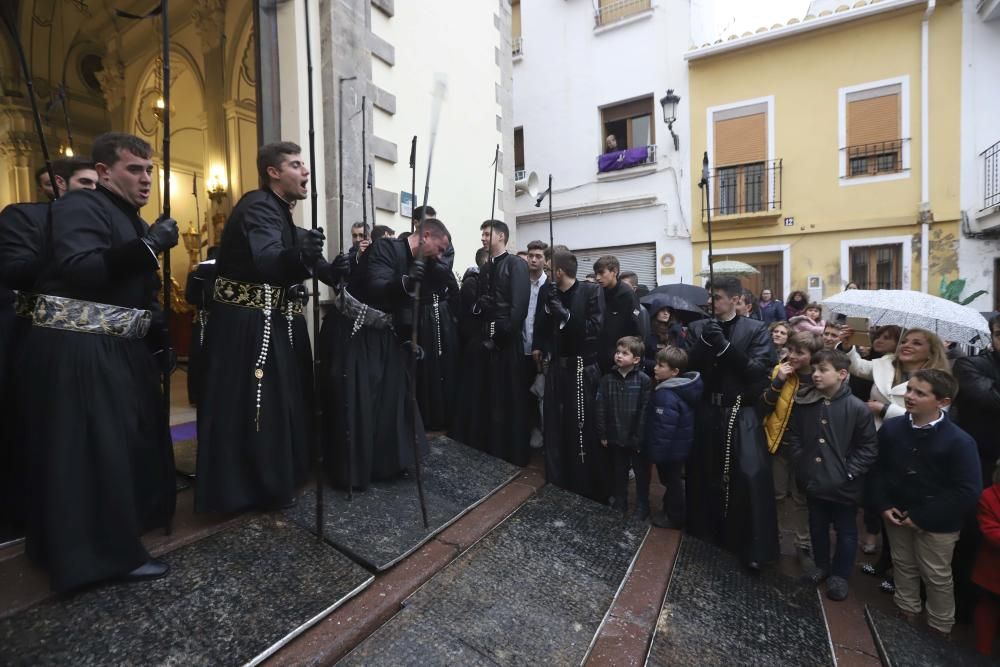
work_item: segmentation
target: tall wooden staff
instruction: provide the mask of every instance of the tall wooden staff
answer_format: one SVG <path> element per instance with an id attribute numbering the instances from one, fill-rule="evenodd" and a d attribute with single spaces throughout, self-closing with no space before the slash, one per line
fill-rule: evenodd
<path id="1" fill-rule="evenodd" d="M 168 0 L 161 0 L 162 42 L 162 79 L 164 104 L 162 150 L 163 168 L 162 219 L 171 218 L 170 189 L 170 148 L 171 144 L 170 101 L 170 54 Z M 170 339 L 171 291 L 171 270 L 170 247 L 163 250 L 163 284 L 164 334 L 168 348 Z M 168 422 L 171 408 L 170 394 L 171 390 L 169 363 L 162 377 L 164 404 Z"/>

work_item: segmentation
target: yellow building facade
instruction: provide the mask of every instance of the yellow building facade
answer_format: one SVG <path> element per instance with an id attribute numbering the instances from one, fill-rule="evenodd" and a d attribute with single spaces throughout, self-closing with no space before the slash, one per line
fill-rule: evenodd
<path id="1" fill-rule="evenodd" d="M 715 261 L 740 260 L 756 266 L 761 274 L 743 281 L 756 292 L 769 287 L 782 299 L 794 290 L 804 290 L 814 301 L 838 292 L 852 280 L 864 288 L 926 289 L 935 294 L 942 278 L 957 278 L 957 248 L 959 232 L 959 178 L 961 3 L 905 0 L 859 1 L 852 6 L 698 48 L 689 52 L 691 134 L 692 210 L 695 214 L 692 236 L 696 272 L 708 267 L 708 214 L 711 218 Z M 705 187 L 697 186 L 705 151 L 710 163 Z"/>

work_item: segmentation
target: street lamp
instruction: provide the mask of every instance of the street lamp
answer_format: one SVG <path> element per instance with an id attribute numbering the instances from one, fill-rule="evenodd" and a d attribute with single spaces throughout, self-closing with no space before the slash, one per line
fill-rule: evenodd
<path id="1" fill-rule="evenodd" d="M 679 149 L 679 137 L 674 132 L 672 128 L 673 124 L 676 120 L 676 108 L 681 98 L 674 93 L 674 89 L 668 89 L 665 96 L 660 99 L 660 103 L 662 107 L 664 120 L 673 139 L 675 151 Z"/>

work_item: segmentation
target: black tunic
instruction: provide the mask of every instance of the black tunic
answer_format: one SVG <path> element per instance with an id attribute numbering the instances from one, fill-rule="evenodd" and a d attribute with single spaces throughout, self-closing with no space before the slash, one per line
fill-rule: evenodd
<path id="1" fill-rule="evenodd" d="M 144 531 L 167 524 L 175 508 L 175 487 L 171 442 L 161 391 L 160 377 L 147 341 L 34 326 L 29 332 L 17 371 L 31 411 L 27 415 L 28 441 L 32 443 L 30 463 L 31 507 L 27 524 L 27 553 L 49 570 L 54 590 L 62 591 L 126 573 L 150 558 L 139 539 Z M 41 293 L 139 309 L 152 309 L 156 281 L 157 259 L 141 240 L 147 229 L 134 207 L 110 192 L 101 188 L 70 192 L 52 205 L 53 228 L 51 258 L 37 289 Z"/>
<path id="2" fill-rule="evenodd" d="M 213 258 L 198 264 L 188 276 L 185 291 L 185 300 L 197 310 L 192 322 L 190 347 L 188 361 L 187 383 L 189 402 L 194 406 L 199 402 L 204 376 L 204 361 L 202 353 L 204 333 L 204 324 L 207 320 L 212 299 L 212 290 L 216 274 L 216 263 Z"/>
<path id="3" fill-rule="evenodd" d="M 331 308 L 322 327 L 324 433 L 325 461 L 329 477 L 338 486 L 347 487 L 349 477 L 353 488 L 366 489 L 371 482 L 395 478 L 414 466 L 414 437 L 416 433 L 422 456 L 427 450 L 427 441 L 421 420 L 414 421 L 415 406 L 410 393 L 411 355 L 402 346 L 412 333 L 412 301 L 403 288 L 403 280 L 413 260 L 407 241 L 385 237 L 375 241 L 363 255 L 351 274 L 348 290 L 355 298 L 393 317 L 393 328 L 376 329 L 364 325 L 354 332 L 354 323 Z"/>
<path id="4" fill-rule="evenodd" d="M 464 350 L 452 435 L 457 440 L 519 466 L 527 465 L 530 454 L 524 372 L 523 327 L 530 298 L 530 282 L 527 263 L 505 252 L 483 268 L 477 279 L 477 295 L 491 294 L 496 306 L 489 311 L 471 312 L 472 334 Z"/>
<path id="5" fill-rule="evenodd" d="M 447 430 L 451 425 L 454 412 L 454 402 L 457 389 L 461 351 L 459 344 L 454 304 L 458 302 L 458 283 L 447 261 L 436 260 L 428 264 L 427 276 L 421 286 L 419 339 L 425 357 L 417 364 L 417 400 L 425 427 L 432 430 Z"/>
<path id="6" fill-rule="evenodd" d="M 696 413 L 696 446 L 687 464 L 688 529 L 691 534 L 725 547 L 747 562 L 766 563 L 776 561 L 778 554 L 778 537 L 770 457 L 760 420 L 753 406 L 767 384 L 770 370 L 777 361 L 766 325 L 759 321 L 739 316 L 721 324 L 730 347 L 720 356 L 700 338 L 706 319 L 691 324 L 690 370 L 700 371 L 706 387 Z M 738 396 L 742 404 L 736 415 L 728 458 L 726 443 L 728 427 Z M 725 475 L 727 461 L 729 466 L 728 484 Z"/>
<path id="7" fill-rule="evenodd" d="M 304 316 L 288 316 L 284 311 L 245 307 L 214 300 L 206 328 L 203 352 L 203 394 L 198 407 L 197 512 L 228 512 L 250 507 L 272 509 L 288 504 L 306 478 L 312 430 L 311 352 Z M 296 231 L 289 206 L 270 190 L 255 190 L 243 196 L 234 209 L 224 229 L 216 266 L 219 278 L 288 288 L 301 282 L 310 273 L 300 260 Z M 255 373 L 262 348 L 266 320 L 270 322 L 270 339 L 260 387 L 260 409 L 257 405 L 258 382 Z"/>
<path id="8" fill-rule="evenodd" d="M 577 281 L 568 290 L 559 292 L 559 298 L 570 314 L 568 322 L 560 323 L 544 307 L 535 322 L 533 347 L 548 357 L 543 405 L 543 427 L 546 481 L 605 504 L 611 494 L 611 470 L 609 452 L 600 446 L 596 436 L 595 408 L 594 403 L 600 378 L 598 359 L 599 336 L 603 325 L 602 291 L 599 285 Z M 578 373 L 578 358 L 583 364 L 582 387 Z M 583 425 L 581 430 L 579 410 L 581 398 L 583 410 Z M 553 287 L 548 285 L 543 289 L 547 292 Z"/>
<path id="9" fill-rule="evenodd" d="M 640 336 L 639 313 L 639 304 L 635 293 L 627 283 L 619 281 L 615 287 L 610 289 L 603 289 L 604 307 L 604 319 L 599 339 L 600 354 L 599 363 L 603 375 L 607 373 L 614 367 L 613 360 L 619 338 L 627 336 Z"/>

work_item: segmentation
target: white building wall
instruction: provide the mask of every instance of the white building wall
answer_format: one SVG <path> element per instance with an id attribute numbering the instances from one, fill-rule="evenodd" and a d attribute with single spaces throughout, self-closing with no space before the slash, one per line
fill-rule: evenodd
<path id="1" fill-rule="evenodd" d="M 967 280 L 966 295 L 983 288 L 989 293 L 974 300 L 972 306 L 981 311 L 991 311 L 994 307 L 994 259 L 1000 258 L 1000 206 L 984 211 L 984 168 L 983 151 L 1000 141 L 1000 22 L 1000 0 L 985 0 L 981 2 L 970 1 L 964 2 L 962 61 L 961 203 L 963 219 L 959 248 L 959 276 Z"/>
<path id="2" fill-rule="evenodd" d="M 687 118 L 687 69 L 682 54 L 691 47 L 689 0 L 652 0 L 653 11 L 596 30 L 592 2 L 524 2 L 521 6 L 523 56 L 514 63 L 514 126 L 523 128 L 525 169 L 537 173 L 544 191 L 548 174 L 553 176 L 554 241 L 575 250 L 655 242 L 657 259 L 669 252 L 675 264 L 664 272 L 657 270 L 657 283 L 693 282 L 690 237 L 691 217 L 687 166 L 690 141 Z M 600 108 L 652 94 L 657 161 L 653 169 L 642 166 L 598 176 L 597 156 L 604 151 Z M 534 199 L 522 193 L 515 201 L 520 249 L 533 239 L 549 240 L 546 205 L 536 209 Z M 658 102 L 670 87 L 681 97 L 673 130 L 680 136 L 680 151 L 675 151 Z M 581 275 L 590 272 L 590 267 L 580 267 Z"/>

